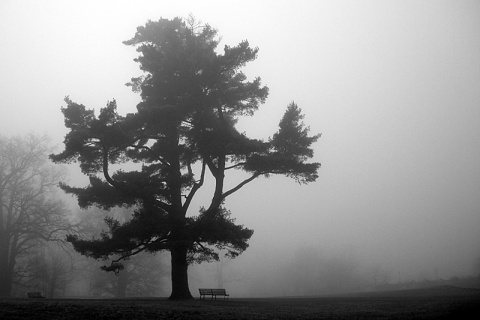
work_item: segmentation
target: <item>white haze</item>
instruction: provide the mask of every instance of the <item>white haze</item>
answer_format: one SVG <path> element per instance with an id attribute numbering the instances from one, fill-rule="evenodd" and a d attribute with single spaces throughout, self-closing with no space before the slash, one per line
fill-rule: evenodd
<path id="1" fill-rule="evenodd" d="M 479 274 L 480 244 L 480 1 L 121 1 L 9 1 L 0 2 L 0 97 L 1 119 L 0 134 L 4 136 L 33 132 L 50 135 L 60 151 L 66 131 L 60 110 L 65 96 L 97 110 L 115 97 L 121 113 L 134 112 L 140 97 L 123 84 L 141 73 L 133 59 L 137 52 L 121 43 L 133 36 L 137 27 L 152 19 L 194 16 L 218 29 L 222 39 L 220 48 L 248 39 L 251 46 L 260 48 L 258 59 L 244 69 L 248 77 L 260 76 L 270 90 L 270 96 L 256 116 L 240 123 L 241 129 L 253 136 L 267 138 L 272 135 L 288 103 L 294 100 L 302 109 L 312 133 L 323 133 L 315 147 L 315 160 L 322 163 L 317 182 L 303 186 L 280 176 L 256 181 L 227 199 L 226 206 L 238 221 L 255 230 L 249 250 L 228 265 L 242 274 L 242 281 L 237 281 L 238 292 L 247 292 L 252 282 L 295 260 L 296 253 L 306 250 L 324 257 L 347 257 L 363 268 L 380 268 L 390 273 L 390 282 Z M 193 283 L 208 283 L 211 272 L 198 276 L 203 268 L 192 268 Z M 71 183 L 85 183 L 78 170 L 72 172 Z M 211 195 L 203 193 L 195 208 L 206 204 Z M 274 287 L 264 294 L 279 294 Z"/>

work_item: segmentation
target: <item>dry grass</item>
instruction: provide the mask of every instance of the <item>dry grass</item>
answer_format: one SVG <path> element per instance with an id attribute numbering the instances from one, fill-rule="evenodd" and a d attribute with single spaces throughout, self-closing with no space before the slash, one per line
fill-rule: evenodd
<path id="1" fill-rule="evenodd" d="M 301 298 L 240 299 L 218 300 L 169 301 L 165 299 L 86 300 L 70 299 L 0 299 L 0 319 L 127 319 L 131 320 L 136 319 L 443 319 L 453 318 L 458 319 L 480 319 L 480 291 L 454 288 L 436 288 L 427 290 L 417 290 L 380 293 Z"/>

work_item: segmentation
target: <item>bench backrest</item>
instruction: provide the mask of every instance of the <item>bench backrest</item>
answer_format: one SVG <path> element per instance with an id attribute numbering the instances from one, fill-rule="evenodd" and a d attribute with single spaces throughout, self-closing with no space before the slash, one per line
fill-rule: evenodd
<path id="1" fill-rule="evenodd" d="M 41 292 L 28 292 L 27 295 L 30 298 L 43 298 L 43 296 Z"/>
<path id="2" fill-rule="evenodd" d="M 224 289 L 203 289 L 199 288 L 199 291 L 201 295 L 226 295 L 226 290 Z"/>
<path id="3" fill-rule="evenodd" d="M 207 294 L 211 294 L 211 292 L 212 294 L 211 289 L 199 289 L 200 294 L 202 295 Z"/>
<path id="4" fill-rule="evenodd" d="M 226 295 L 226 290 L 224 289 L 212 289 L 212 294 L 219 295 Z"/>

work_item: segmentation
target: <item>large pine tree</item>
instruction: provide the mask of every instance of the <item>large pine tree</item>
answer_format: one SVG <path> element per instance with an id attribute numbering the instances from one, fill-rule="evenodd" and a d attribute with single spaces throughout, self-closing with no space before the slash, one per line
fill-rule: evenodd
<path id="1" fill-rule="evenodd" d="M 269 89 L 261 84 L 260 77 L 250 82 L 240 70 L 245 64 L 256 59 L 258 48 L 251 49 L 247 40 L 233 47 L 225 46 L 222 54 L 216 51 L 218 43 L 217 32 L 208 25 L 202 26 L 176 18 L 171 20 L 148 21 L 145 26 L 138 27 L 135 37 L 123 43 L 137 47 L 140 56 L 136 59 L 145 75 L 133 79 L 128 85 L 141 94 L 142 101 L 138 104 L 136 112 L 122 116 L 117 113 L 115 101 L 109 102 L 96 118 L 93 111 L 66 98 L 66 107 L 62 109 L 69 132 L 64 139 L 65 151 L 51 156 L 52 161 L 60 163 L 79 162 L 83 173 L 89 176 L 91 182 L 85 189 L 62 185 L 66 192 L 77 195 L 80 207 L 96 206 L 107 209 L 117 206 L 132 206 L 135 210 L 131 220 L 124 223 L 111 219 L 106 219 L 109 229 L 99 237 L 87 240 L 72 235 L 67 238 L 80 253 L 98 259 L 112 259 L 111 264 L 104 268 L 108 271 L 122 270 L 121 260 L 140 252 L 171 251 L 172 287 L 171 299 L 192 299 L 188 284 L 187 269 L 189 263 L 219 259 L 214 248 L 226 250 L 228 256 L 235 257 L 246 249 L 253 231 L 235 223 L 223 205 L 227 197 L 258 177 L 279 174 L 293 178 L 302 183 L 315 181 L 320 163 L 306 163 L 313 155 L 311 145 L 319 136 L 310 136 L 302 121 L 301 111 L 293 102 L 289 105 L 278 130 L 269 141 L 251 139 L 236 130 L 236 122 L 242 116 L 251 116 L 265 100 Z M 198 215 L 187 214 L 192 200 L 203 184 L 206 174 L 212 174 L 214 181 L 211 200 Z M 248 175 L 231 189 L 225 189 L 226 173 L 232 170 L 242 170 Z M 137 163 L 136 170 L 112 172 L 111 164 L 123 164 L 129 162 Z"/>

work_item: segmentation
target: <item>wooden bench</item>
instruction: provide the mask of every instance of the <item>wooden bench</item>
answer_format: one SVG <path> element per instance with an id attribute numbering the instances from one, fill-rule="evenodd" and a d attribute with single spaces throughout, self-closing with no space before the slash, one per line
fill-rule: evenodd
<path id="1" fill-rule="evenodd" d="M 27 295 L 28 298 L 45 298 L 41 292 L 28 292 Z"/>
<path id="2" fill-rule="evenodd" d="M 227 294 L 225 289 L 199 289 L 200 297 L 201 300 L 203 295 L 203 299 L 205 299 L 205 296 L 210 295 L 212 296 L 212 300 L 215 298 L 216 301 L 216 296 L 223 296 L 224 298 L 225 299 L 229 297 L 229 294 Z"/>

